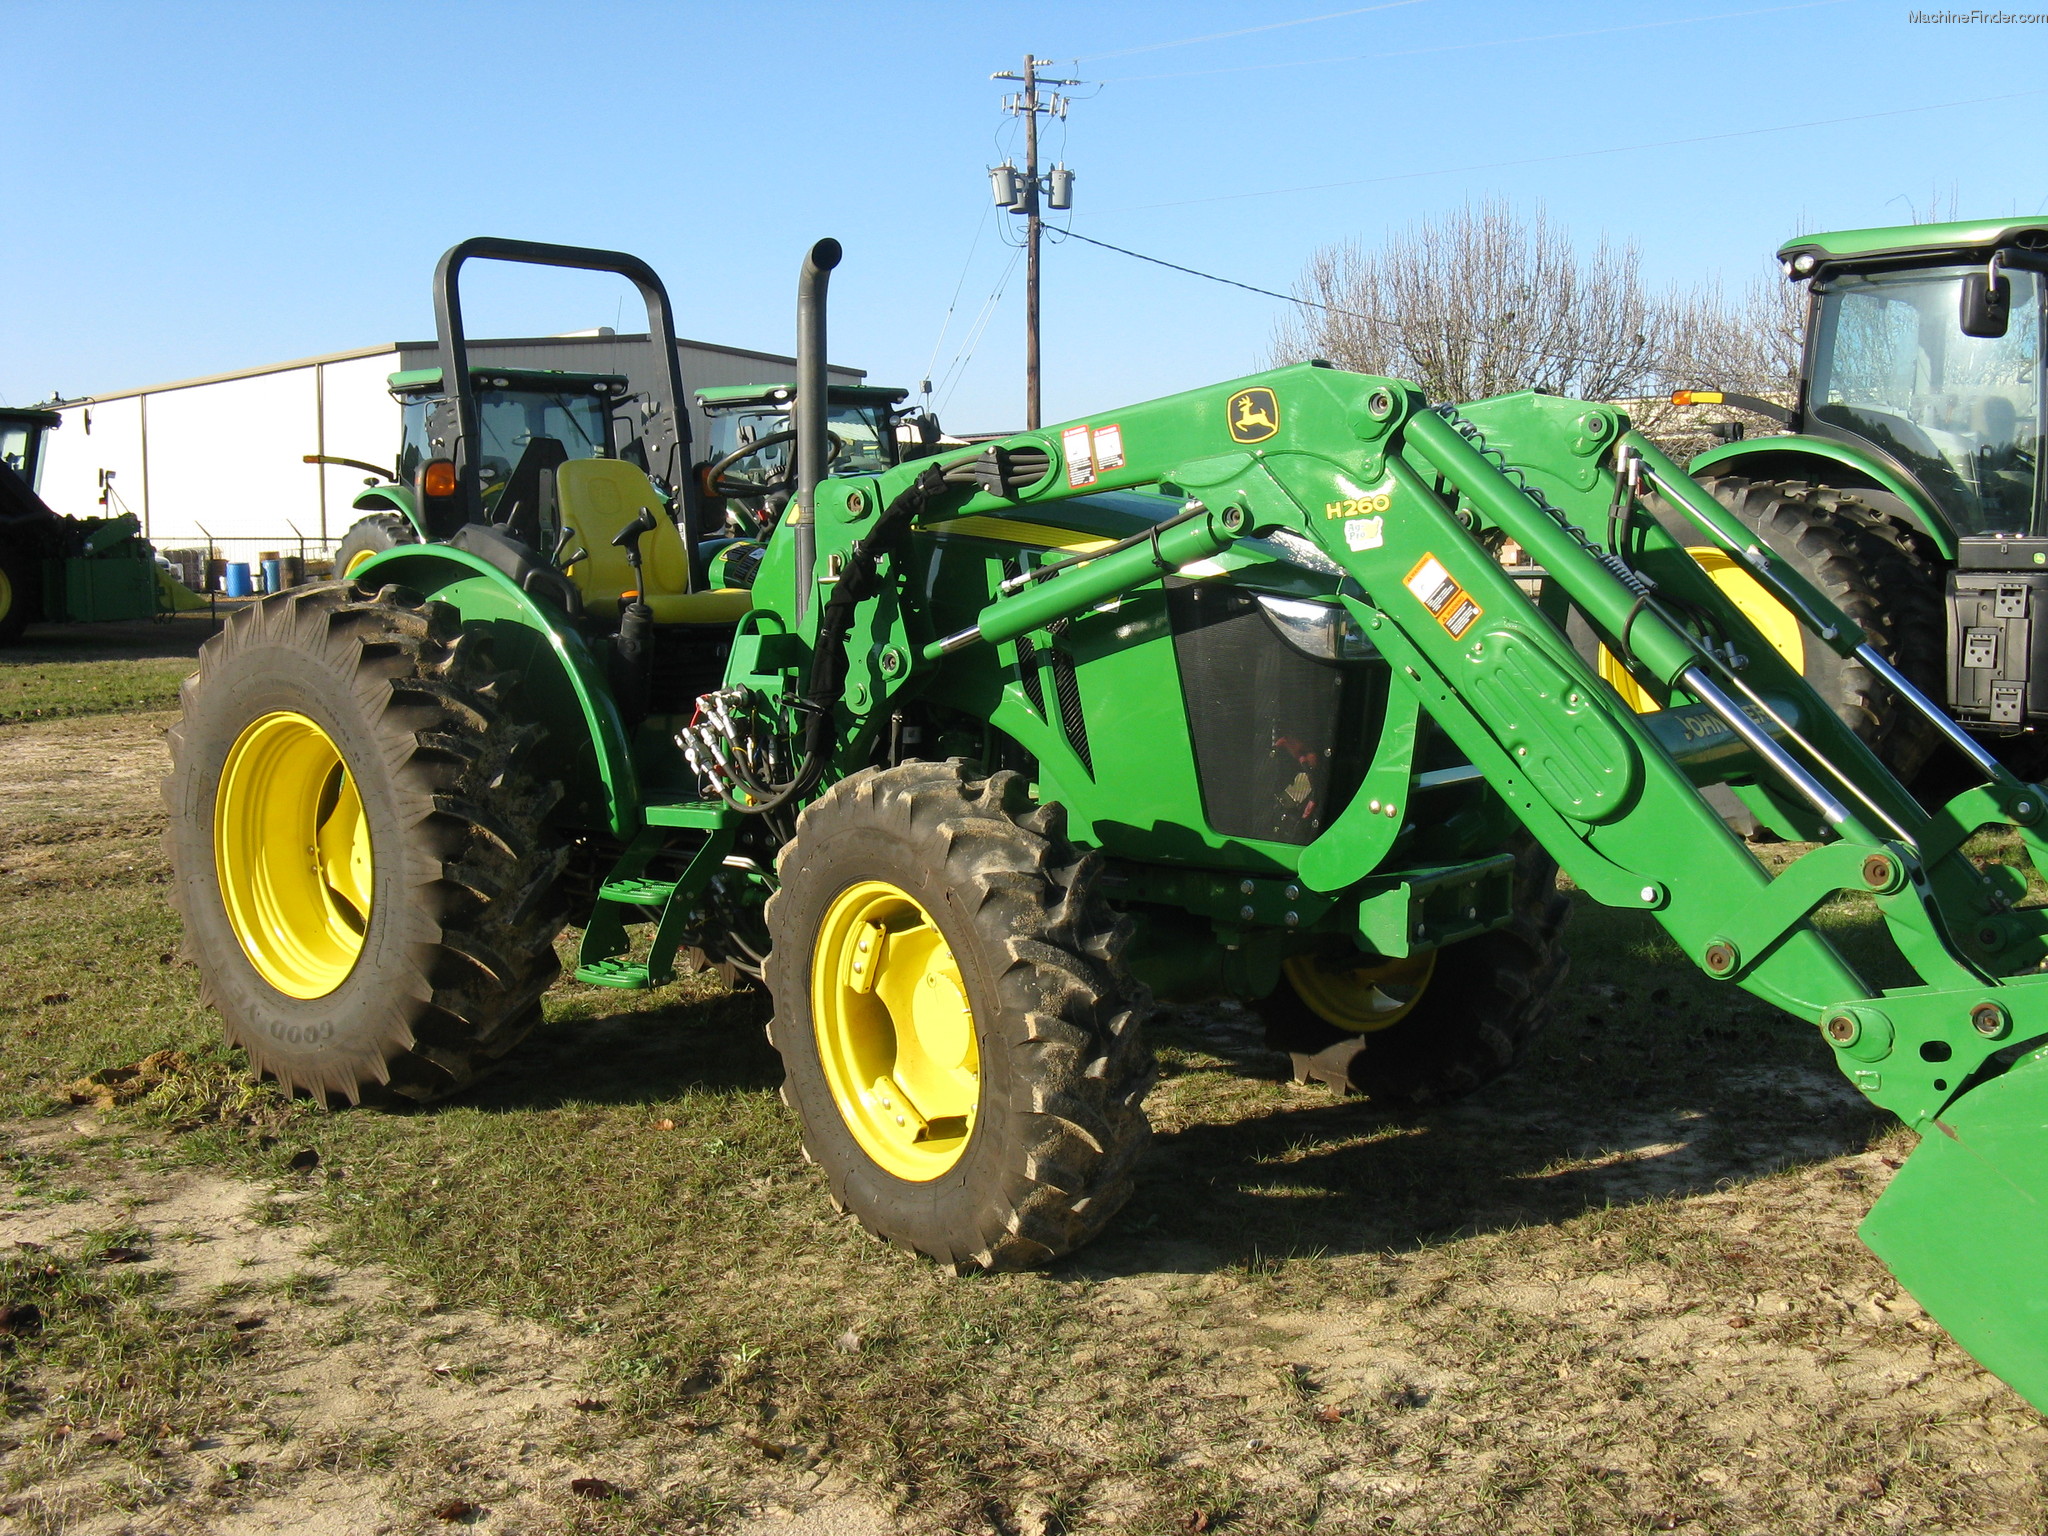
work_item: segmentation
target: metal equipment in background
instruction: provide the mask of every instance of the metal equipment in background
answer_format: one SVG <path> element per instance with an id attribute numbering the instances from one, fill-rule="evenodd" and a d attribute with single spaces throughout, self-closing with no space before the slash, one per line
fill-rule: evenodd
<path id="1" fill-rule="evenodd" d="M 660 987 L 690 953 L 768 989 L 789 1102 L 836 1199 L 871 1231 L 962 1269 L 1036 1265 L 1088 1241 L 1122 1205 L 1145 1140 L 1150 999 L 1243 998 L 1304 1072 L 1396 1108 L 1441 1103 L 1507 1070 L 1542 1021 L 1565 973 L 1559 867 L 1591 901 L 1648 913 L 1696 965 L 1815 1029 L 1857 1090 L 1923 1135 L 1864 1230 L 1914 1293 L 1989 1369 L 2048 1404 L 2048 1326 L 2032 1300 L 2047 1262 L 2048 915 L 2024 903 L 2025 875 L 1963 852 L 1986 826 L 2048 869 L 2042 789 L 2016 777 L 1877 652 L 1862 627 L 1608 405 L 1520 393 L 1452 408 L 1401 382 L 1304 363 L 864 472 L 830 474 L 827 392 L 798 388 L 801 506 L 762 529 L 746 586 L 712 579 L 732 544 L 691 477 L 674 372 L 651 403 L 646 458 L 566 458 L 487 497 L 453 286 L 462 259 L 485 257 L 626 272 L 639 283 L 656 337 L 673 342 L 659 279 L 624 254 L 473 240 L 444 257 L 436 290 L 458 399 L 435 406 L 415 541 L 369 554 L 343 582 L 276 593 L 231 618 L 186 693 L 167 788 L 176 900 L 213 1004 L 254 1068 L 313 1095 L 448 1095 L 507 1054 L 538 1019 L 564 925 L 582 929 L 575 977 L 590 986 Z M 1792 614 L 1805 646 L 1880 677 L 1969 781 L 1945 800 L 1918 801 L 1747 613 Z M 1913 983 L 1868 978 L 1814 920 L 1841 893 L 1873 902 Z M 1706 791 L 1721 788 L 1777 835 L 1813 845 L 1774 871 L 1728 830 Z M 807 366 L 822 358 L 824 282 L 839 248 L 820 242 L 800 286 Z M 1631 708 L 1573 642 L 1583 632 L 1644 709 Z M 1688 549 L 1711 549 L 1754 593 L 1704 568 Z M 1545 574 L 1503 568 L 1510 543 Z"/>
<path id="2" fill-rule="evenodd" d="M 130 513 L 88 519 L 59 515 L 40 499 L 39 488 L 44 436 L 62 423 L 60 414 L 51 410 L 0 408 L 0 646 L 17 642 L 29 622 L 97 622 L 146 618 L 199 602 L 158 565 L 153 547 L 140 536 L 139 523 Z"/>

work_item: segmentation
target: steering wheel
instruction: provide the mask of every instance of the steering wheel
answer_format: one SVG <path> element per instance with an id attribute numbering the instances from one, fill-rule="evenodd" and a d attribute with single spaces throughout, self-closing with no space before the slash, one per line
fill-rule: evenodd
<path id="1" fill-rule="evenodd" d="M 794 427 L 766 435 L 742 446 L 716 460 L 701 471 L 702 481 L 706 494 L 715 498 L 738 499 L 755 499 L 791 489 L 796 481 L 796 469 L 793 461 L 786 471 L 772 478 L 750 479 L 727 476 L 731 467 L 769 447 L 793 440 L 797 435 Z M 843 439 L 828 431 L 827 467 L 838 461 L 845 447 Z"/>

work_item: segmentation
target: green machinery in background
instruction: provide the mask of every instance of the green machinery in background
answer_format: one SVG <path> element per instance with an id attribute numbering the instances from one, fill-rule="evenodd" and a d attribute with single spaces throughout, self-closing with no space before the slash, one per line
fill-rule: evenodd
<path id="1" fill-rule="evenodd" d="M 480 443 L 475 466 L 484 515 L 527 501 L 542 522 L 555 527 L 554 472 L 571 460 L 618 458 L 648 469 L 640 431 L 655 410 L 623 375 L 470 366 L 469 379 Z M 463 520 L 452 490 L 422 489 L 424 466 L 441 457 L 457 429 L 458 405 L 438 366 L 393 374 L 387 382 L 402 408 L 402 433 L 396 472 L 351 459 L 308 454 L 305 461 L 369 469 L 379 477 L 354 495 L 352 506 L 362 514 L 335 549 L 334 570 L 344 576 L 384 549 L 446 535 Z M 792 383 L 768 383 L 699 389 L 695 398 L 713 425 L 708 456 L 689 471 L 704 494 L 725 510 L 724 534 L 736 560 L 757 558 L 760 527 L 780 515 L 795 487 Z M 830 474 L 874 474 L 936 445 L 938 428 L 931 416 L 897 411 L 907 391 L 860 385 L 831 385 L 827 429 Z M 917 435 L 915 450 L 906 450 L 898 427 L 907 423 Z"/>
<path id="2" fill-rule="evenodd" d="M 2022 773 L 2039 774 L 2048 762 L 2048 514 L 2041 475 L 2043 282 L 2048 270 L 2048 222 L 2008 220 L 1918 225 L 1801 236 L 1777 253 L 1786 279 L 1806 282 L 1811 295 L 1799 389 L 1790 404 L 1712 390 L 1681 391 L 1679 403 L 1732 404 L 1781 424 L 1784 434 L 1736 438 L 1694 460 L 1689 470 L 1782 560 L 1798 568 L 1856 621 L 1872 645 Z M 1802 643 L 1788 615 L 1767 619 L 1805 659 L 1808 680 L 1895 770 L 1910 779 L 1935 746 L 1936 736 L 1914 708 L 1861 663 Z"/>
<path id="3" fill-rule="evenodd" d="M 48 507 L 38 494 L 44 437 L 62 424 L 60 414 L 49 410 L 0 408 L 0 645 L 16 642 L 29 622 L 87 622 L 138 619 L 173 610 L 179 588 L 158 568 L 153 547 L 143 538 L 132 514 L 97 519 L 61 516 Z"/>
<path id="4" fill-rule="evenodd" d="M 727 515 L 692 466 L 667 294 L 646 264 L 618 253 L 473 239 L 444 256 L 435 286 L 443 358 L 468 381 L 457 275 L 477 257 L 619 271 L 639 285 L 661 353 L 637 457 L 563 461 L 545 497 L 485 496 L 475 388 L 459 387 L 416 477 L 432 536 L 367 557 L 346 581 L 266 596 L 210 641 L 185 695 L 168 786 L 176 897 L 209 997 L 255 1068 L 314 1095 L 446 1095 L 506 1054 L 538 1019 L 564 925 L 582 929 L 576 976 L 590 985 L 659 987 L 690 949 L 766 984 L 790 1103 L 836 1200 L 872 1231 L 963 1269 L 1039 1264 L 1086 1242 L 1121 1206 L 1146 1137 L 1149 998 L 1242 997 L 1307 1072 L 1395 1107 L 1444 1101 L 1512 1064 L 1562 980 L 1560 865 L 1590 900 L 1649 913 L 1695 964 L 1816 1029 L 1856 1089 L 1922 1133 L 1864 1231 L 1917 1297 L 1991 1370 L 2048 1404 L 2047 1230 L 2048 914 L 2021 904 L 2025 878 L 1963 853 L 1976 830 L 1997 827 L 2042 868 L 2044 800 L 1924 698 L 1832 603 L 1609 406 L 1523 393 L 1451 408 L 1402 383 L 1306 363 L 862 473 L 830 476 L 823 303 L 837 244 L 814 246 L 800 278 L 795 488 L 736 585 Z M 1881 677 L 1971 778 L 1946 801 L 1916 800 L 1688 551 L 1713 548 L 1822 650 Z M 1914 983 L 1887 987 L 1860 973 L 1813 917 L 1844 892 L 1874 903 Z M 1722 785 L 1778 835 L 1814 845 L 1773 873 L 1705 798 Z M 1590 632 L 1653 711 L 1637 712 L 1566 633 Z M 1546 573 L 1526 584 L 1500 563 L 1511 542 Z"/>

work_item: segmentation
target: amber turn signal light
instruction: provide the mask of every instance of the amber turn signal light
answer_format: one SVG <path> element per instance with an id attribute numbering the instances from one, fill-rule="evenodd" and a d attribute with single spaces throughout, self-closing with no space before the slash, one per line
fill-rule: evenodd
<path id="1" fill-rule="evenodd" d="M 1690 405 L 1719 404 L 1724 402 L 1724 392 L 1712 390 L 1678 390 L 1671 395 L 1672 403 L 1676 405 Z"/>
<path id="2" fill-rule="evenodd" d="M 452 460 L 432 460 L 425 465 L 421 481 L 422 492 L 425 496 L 439 498 L 455 495 L 457 485 L 456 468 Z"/>

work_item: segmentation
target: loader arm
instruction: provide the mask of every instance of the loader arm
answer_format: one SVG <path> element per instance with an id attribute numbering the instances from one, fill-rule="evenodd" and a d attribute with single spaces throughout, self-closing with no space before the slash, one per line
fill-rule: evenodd
<path id="1" fill-rule="evenodd" d="M 2036 1292 L 2048 1251 L 2048 1093 L 2048 927 L 2008 871 L 1979 869 L 1961 849 L 1982 826 L 2013 827 L 2037 869 L 2048 869 L 2040 788 L 2019 782 L 1949 727 L 1986 782 L 1929 811 L 1913 800 L 1642 505 L 1652 493 L 1675 506 L 1795 613 L 1817 642 L 1868 660 L 1859 628 L 1786 569 L 1611 407 L 1523 393 L 1449 412 L 1400 382 L 1304 364 L 1017 437 L 980 453 L 983 465 L 1043 454 L 1044 477 L 1019 487 L 960 453 L 926 470 L 924 521 L 1021 510 L 1108 488 L 1169 487 L 1187 496 L 1188 514 L 1149 542 L 1067 566 L 990 602 L 975 624 L 952 635 L 908 636 L 896 605 L 879 599 L 848 639 L 848 741 L 921 671 L 966 646 L 1018 634 L 1251 540 L 1325 560 L 1351 578 L 1340 598 L 1391 664 L 1393 684 L 1426 711 L 1572 879 L 1600 903 L 1649 911 L 1697 965 L 1818 1026 L 1856 1089 L 1923 1133 L 1923 1143 L 1865 1227 L 1866 1238 L 1970 1351 L 2038 1404 L 2048 1405 L 2048 1309 L 2015 1312 L 2003 1298 Z M 1843 892 L 1871 896 L 1918 985 L 1885 990 L 1864 979 L 1813 923 L 1814 910 Z M 1385 845 L 1342 816 L 1302 853 L 1303 877 L 1327 892 L 1367 878 Z M 1701 789 L 1727 781 L 1769 826 L 1817 845 L 1774 875 L 1725 825 Z M 1564 626 L 1573 609 L 1664 709 L 1639 716 L 1574 650 Z M 860 535 L 866 501 L 853 483 L 820 491 L 819 551 L 830 569 Z M 1504 539 L 1514 539 L 1547 573 L 1541 603 L 1530 599 L 1496 558 Z M 871 485 L 883 505 L 912 488 L 914 465 Z M 1091 433 L 1114 425 L 1119 464 L 1095 462 Z"/>

